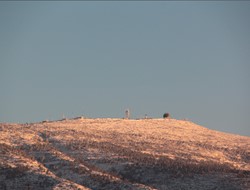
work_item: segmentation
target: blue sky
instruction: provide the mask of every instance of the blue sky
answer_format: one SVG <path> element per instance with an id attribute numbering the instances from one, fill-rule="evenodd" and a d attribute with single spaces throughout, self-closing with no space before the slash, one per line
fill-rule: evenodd
<path id="1" fill-rule="evenodd" d="M 250 62 L 250 2 L 227 1 L 215 2 L 192 1 L 174 2 L 125 1 L 121 2 L 88 2 L 80 1 L 72 2 L 66 1 L 42 2 L 4 2 L 0 1 L 0 122 L 33 122 L 48 119 L 60 119 L 64 113 L 67 118 L 82 115 L 89 117 L 124 117 L 124 110 L 130 108 L 132 118 L 140 118 L 146 114 L 150 117 L 161 118 L 164 112 L 169 112 L 173 118 L 182 119 L 187 118 L 196 123 L 212 129 L 233 133 L 250 136 L 250 124 L 249 120 L 250 110 Z"/>

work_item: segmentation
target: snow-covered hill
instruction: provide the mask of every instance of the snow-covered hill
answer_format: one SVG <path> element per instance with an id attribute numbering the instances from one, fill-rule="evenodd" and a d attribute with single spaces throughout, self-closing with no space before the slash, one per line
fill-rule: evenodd
<path id="1" fill-rule="evenodd" d="M 211 130 L 188 121 L 169 119 L 148 119 L 134 120 L 102 118 L 98 119 L 79 118 L 60 121 L 35 123 L 31 124 L 0 124 L 0 189 L 6 190 L 25 189 L 143 189 L 160 189 L 164 190 L 171 189 L 228 189 L 250 189 L 250 138 Z"/>

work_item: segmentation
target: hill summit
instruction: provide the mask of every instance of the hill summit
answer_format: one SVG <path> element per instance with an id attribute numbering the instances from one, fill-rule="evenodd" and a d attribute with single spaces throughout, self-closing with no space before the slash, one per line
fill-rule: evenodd
<path id="1" fill-rule="evenodd" d="M 250 138 L 211 130 L 188 121 L 169 119 L 144 119 L 138 120 L 105 118 L 99 119 L 78 118 L 59 121 L 24 124 L 0 123 L 0 189 L 6 190 L 25 189 L 110 189 L 160 189 L 164 190 L 195 189 L 225 189 L 229 190 L 250 189 Z"/>

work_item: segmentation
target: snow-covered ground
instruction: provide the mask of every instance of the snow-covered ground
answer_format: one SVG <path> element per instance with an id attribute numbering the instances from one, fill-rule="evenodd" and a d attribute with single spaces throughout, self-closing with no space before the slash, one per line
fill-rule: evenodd
<path id="1" fill-rule="evenodd" d="M 192 122 L 172 119 L 148 119 L 134 120 L 105 118 L 99 119 L 78 118 L 61 121 L 34 123 L 30 124 L 0 124 L 0 189 L 109 189 L 216 189 L 250 189 L 250 137 L 235 135 L 207 129 Z"/>

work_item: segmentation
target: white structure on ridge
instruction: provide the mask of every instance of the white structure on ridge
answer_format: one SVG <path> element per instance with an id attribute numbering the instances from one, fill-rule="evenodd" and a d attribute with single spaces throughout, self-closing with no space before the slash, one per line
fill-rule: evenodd
<path id="1" fill-rule="evenodd" d="M 129 119 L 130 115 L 130 113 L 129 109 L 126 109 L 125 112 L 125 119 Z"/>

